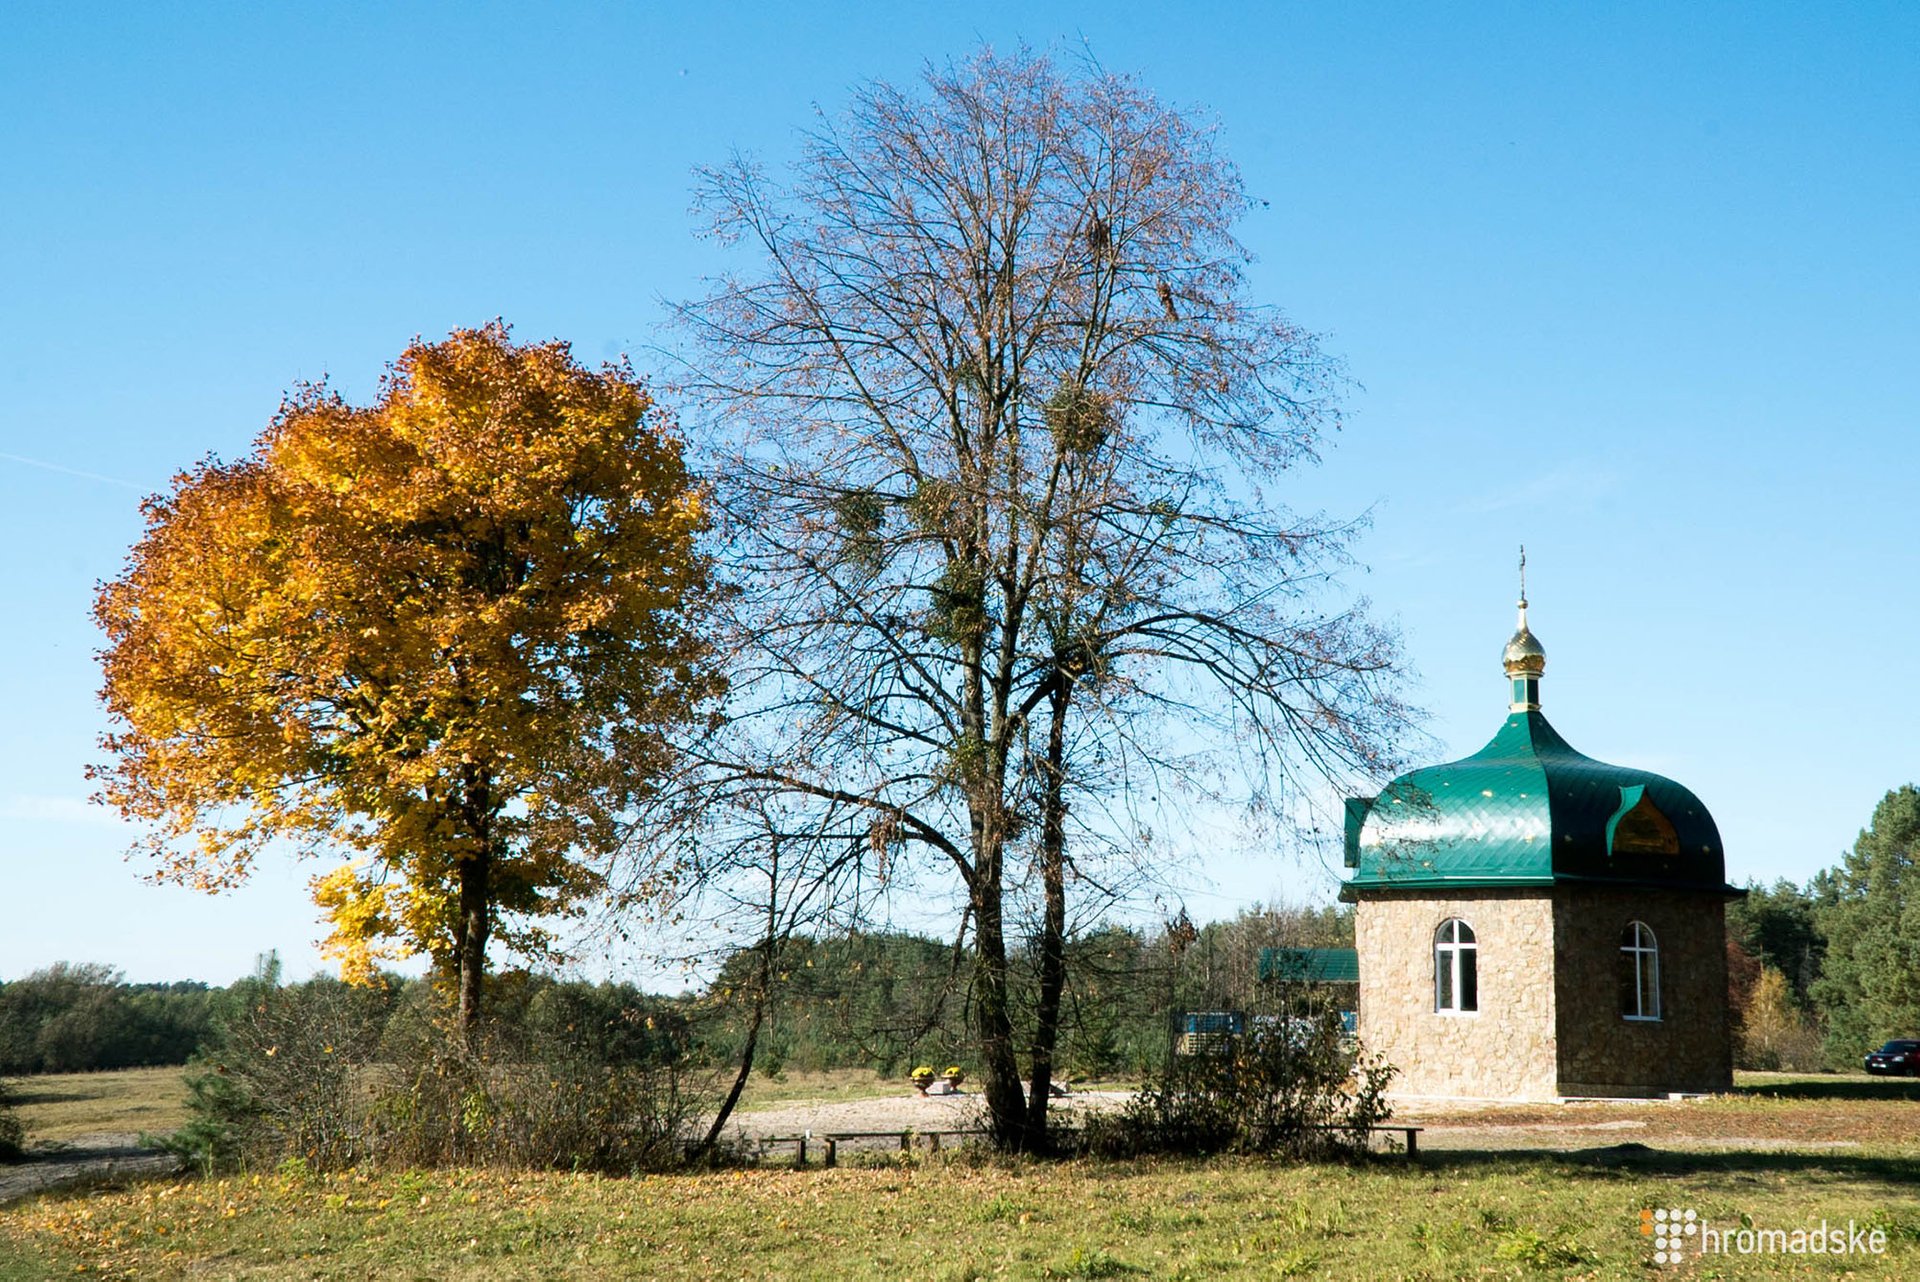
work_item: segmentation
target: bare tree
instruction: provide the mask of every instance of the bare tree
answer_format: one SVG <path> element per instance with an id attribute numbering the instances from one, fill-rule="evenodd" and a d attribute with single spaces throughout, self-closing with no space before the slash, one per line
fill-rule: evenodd
<path id="1" fill-rule="evenodd" d="M 815 827 L 823 818 L 830 832 L 836 825 L 830 807 L 824 815 L 804 807 L 796 817 L 783 813 L 776 788 L 730 790 L 731 813 L 701 813 L 700 832 L 713 844 L 701 857 L 702 876 L 689 883 L 690 907 L 717 908 L 720 923 L 749 926 L 752 964 L 743 995 L 749 1012 L 735 1075 L 696 1151 L 706 1153 L 719 1141 L 752 1073 L 762 1032 L 774 999 L 776 962 L 784 945 L 799 931 L 828 924 L 835 907 L 862 900 L 854 881 L 862 868 L 858 851 L 836 851 L 833 844 L 815 840 Z M 720 904 L 699 905 L 701 896 L 720 899 Z M 795 818 L 806 827 L 791 831 L 786 825 Z"/>
<path id="2" fill-rule="evenodd" d="M 866 849 L 878 873 L 902 880 L 950 869 L 974 933 L 970 1001 L 993 1133 L 1007 1148 L 1041 1147 L 1066 960 L 1069 884 L 1093 888 L 1104 860 L 1134 850 L 1181 789 L 1285 814 L 1309 781 L 1380 769 L 1406 714 L 1391 692 L 1395 647 L 1354 605 L 1322 604 L 1351 528 L 1291 516 L 1262 488 L 1314 453 L 1334 417 L 1338 371 L 1310 335 L 1245 297 L 1245 252 L 1231 232 L 1249 202 L 1211 132 L 1121 76 L 1065 73 L 1043 55 L 982 52 L 960 66 L 930 69 L 916 91 L 876 83 L 858 92 L 844 118 L 814 131 L 785 183 L 742 159 L 703 174 L 702 199 L 715 234 L 755 261 L 680 312 L 700 348 L 690 381 L 715 412 L 703 438 L 739 595 L 730 600 L 735 665 L 729 725 L 698 755 L 703 795 L 771 784 L 838 814 L 821 839 Z M 1033 920 L 1039 973 L 1024 1092 L 1007 955 L 1025 912 Z"/>

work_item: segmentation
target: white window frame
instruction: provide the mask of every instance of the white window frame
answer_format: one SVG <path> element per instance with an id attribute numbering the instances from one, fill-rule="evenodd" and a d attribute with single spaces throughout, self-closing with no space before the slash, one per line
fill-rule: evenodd
<path id="1" fill-rule="evenodd" d="M 1630 1022 L 1661 1022 L 1663 1017 L 1661 996 L 1659 950 L 1656 934 L 1644 921 L 1632 920 L 1626 927 L 1620 947 L 1622 969 L 1620 977 L 1632 976 L 1633 1009 L 1620 1011 L 1622 1018 Z M 1650 994 L 1652 1010 L 1648 1012 L 1646 999 Z"/>
<path id="2" fill-rule="evenodd" d="M 1470 924 L 1457 917 L 1448 917 L 1436 928 L 1433 937 L 1434 984 L 1434 1012 L 1449 1016 L 1471 1016 L 1479 1014 L 1478 991 L 1477 938 Z M 1473 1006 L 1462 1006 L 1464 964 L 1470 955 L 1473 978 Z M 1443 1004 L 1443 995 L 1450 995 L 1451 1004 Z"/>

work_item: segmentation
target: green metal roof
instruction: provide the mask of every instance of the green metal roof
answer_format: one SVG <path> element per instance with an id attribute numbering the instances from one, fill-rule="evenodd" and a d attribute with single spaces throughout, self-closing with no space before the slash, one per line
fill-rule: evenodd
<path id="1" fill-rule="evenodd" d="M 1359 978 L 1358 950 L 1351 948 L 1263 948 L 1259 958 L 1259 977 L 1263 980 L 1276 980 L 1286 982 L 1357 983 Z"/>
<path id="2" fill-rule="evenodd" d="M 1349 806 L 1347 833 L 1348 890 L 1454 887 L 1544 886 L 1571 881 L 1725 890 L 1723 847 L 1716 826 L 1703 804 L 1687 788 L 1650 772 L 1598 762 L 1572 749 L 1538 711 L 1513 712 L 1485 748 L 1463 760 L 1414 771 L 1397 779 L 1372 800 Z"/>

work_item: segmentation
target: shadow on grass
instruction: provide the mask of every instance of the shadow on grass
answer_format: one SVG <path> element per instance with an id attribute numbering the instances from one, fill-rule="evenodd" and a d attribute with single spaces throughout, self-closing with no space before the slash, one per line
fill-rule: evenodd
<path id="1" fill-rule="evenodd" d="M 20 1085 L 23 1080 L 15 1078 L 11 1093 L 15 1105 L 52 1105 L 57 1104 L 98 1102 L 106 1098 L 105 1093 L 94 1093 L 41 1089 Z"/>
<path id="2" fill-rule="evenodd" d="M 1579 1150 L 1424 1150 L 1411 1169 L 1426 1172 L 1490 1173 L 1506 1169 L 1550 1168 L 1571 1178 L 1615 1179 L 1623 1175 L 1743 1175 L 1796 1176 L 1812 1180 L 1850 1179 L 1885 1183 L 1909 1192 L 1920 1187 L 1920 1156 L 1892 1156 L 1851 1153 L 1768 1150 L 1670 1150 L 1631 1143 Z"/>
<path id="3" fill-rule="evenodd" d="M 1760 1098 L 1830 1100 L 1920 1101 L 1920 1080 L 1887 1078 L 1879 1080 L 1852 1079 L 1829 1081 L 1803 1079 L 1768 1083 L 1737 1084 L 1727 1093 L 1730 1098 Z"/>

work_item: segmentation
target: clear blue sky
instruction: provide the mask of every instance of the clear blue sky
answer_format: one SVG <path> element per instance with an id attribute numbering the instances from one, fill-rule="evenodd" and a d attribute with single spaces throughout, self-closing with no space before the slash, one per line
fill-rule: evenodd
<path id="1" fill-rule="evenodd" d="M 1325 337 L 1358 382 L 1338 444 L 1285 498 L 1300 508 L 1375 513 L 1357 582 L 1403 631 L 1438 758 L 1478 748 L 1505 712 L 1498 653 L 1512 625 L 1514 545 L 1528 544 L 1534 627 L 1549 650 L 1545 711 L 1582 751 L 1673 775 L 1699 792 L 1721 823 L 1733 879 L 1804 878 L 1839 858 L 1885 789 L 1920 778 L 1920 693 L 1912 673 L 1920 577 L 1920 7 L 1909 4 L 1081 5 L 860 6 L 10 4 L 0 48 L 0 505 L 6 620 L 0 639 L 0 979 L 61 959 L 109 961 L 138 979 L 232 979 L 273 946 L 299 975 L 315 967 L 306 866 L 269 868 L 247 892 L 215 900 L 139 882 L 120 831 L 83 804 L 99 732 L 90 596 L 140 531 L 137 500 L 201 454 L 240 455 L 292 382 L 325 374 L 359 398 L 409 339 L 504 315 L 522 338 L 565 337 L 590 361 L 652 342 L 663 299 L 695 294 L 715 252 L 691 236 L 689 170 L 738 148 L 777 160 L 812 116 L 867 78 L 912 79 L 923 60 L 963 55 L 979 42 L 1080 45 L 1174 101 L 1212 113 L 1261 208 L 1244 225 L 1258 292 Z M 1319 864 L 1278 855 L 1215 867 L 1189 904 L 1204 918 L 1257 898 L 1324 899 L 1331 882 Z"/>

